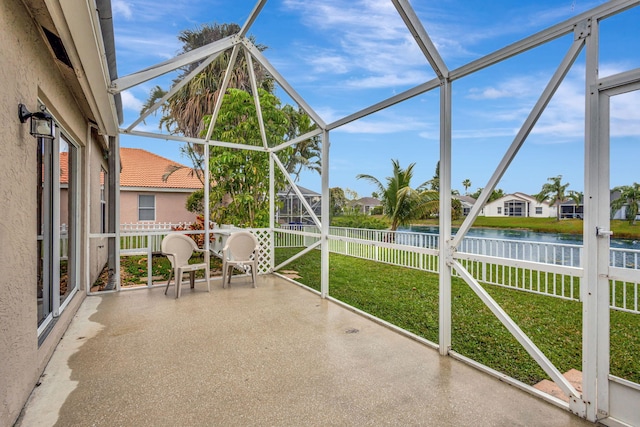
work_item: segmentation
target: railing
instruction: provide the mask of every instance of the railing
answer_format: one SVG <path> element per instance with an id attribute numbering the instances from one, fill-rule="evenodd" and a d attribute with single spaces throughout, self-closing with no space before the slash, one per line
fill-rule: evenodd
<path id="1" fill-rule="evenodd" d="M 567 299 L 580 300 L 580 283 L 582 246 L 576 245 L 466 237 L 462 242 L 458 252 L 461 263 L 479 282 Z M 330 227 L 329 250 L 334 253 L 435 273 L 439 272 L 438 255 L 439 235 L 413 232 Z M 635 270 L 640 270 L 640 250 L 612 248 L 610 260 L 611 308 L 640 314 L 640 287 Z M 152 255 L 160 251 L 161 241 L 174 225 L 166 223 L 162 228 L 134 229 L 130 227 L 121 227 L 120 241 L 121 255 Z M 274 248 L 297 247 L 309 247 L 320 239 L 319 229 L 315 226 L 293 225 L 280 227 L 273 232 Z M 259 237 L 264 254 L 270 254 L 269 241 L 271 234 L 267 229 L 251 230 Z M 265 255 L 261 260 L 260 272 L 270 271 L 270 258 Z M 66 235 L 61 234 L 61 253 L 66 254 Z M 202 234 L 202 231 L 181 231 L 185 234 Z"/>
<path id="2" fill-rule="evenodd" d="M 576 245 L 466 237 L 457 252 L 461 263 L 479 282 L 567 299 L 580 300 L 580 286 L 582 246 Z M 434 273 L 438 273 L 438 235 L 413 232 L 394 232 L 386 230 L 370 230 L 330 227 L 329 251 L 336 253 Z M 610 276 L 611 282 L 611 308 L 640 314 L 640 285 L 637 281 L 637 274 L 631 277 L 630 273 L 640 268 L 640 250 L 612 248 L 611 253 L 611 268 Z M 275 247 L 295 247 L 308 246 L 319 239 L 319 230 L 314 226 L 283 226 L 275 234 Z"/>
<path id="3" fill-rule="evenodd" d="M 170 230 L 175 227 L 187 227 L 192 224 L 189 222 L 176 223 L 166 222 L 159 223 L 155 222 L 140 222 L 136 223 L 124 223 L 120 224 L 120 233 L 126 232 L 146 230 L 147 231 L 161 231 Z"/>

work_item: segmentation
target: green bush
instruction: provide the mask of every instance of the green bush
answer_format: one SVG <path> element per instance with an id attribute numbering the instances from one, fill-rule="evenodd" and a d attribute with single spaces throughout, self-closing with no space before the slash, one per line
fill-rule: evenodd
<path id="1" fill-rule="evenodd" d="M 390 226 L 387 222 L 381 219 L 367 215 L 346 215 L 342 216 L 336 216 L 332 218 L 331 225 L 337 227 L 361 228 L 366 229 L 386 229 Z"/>

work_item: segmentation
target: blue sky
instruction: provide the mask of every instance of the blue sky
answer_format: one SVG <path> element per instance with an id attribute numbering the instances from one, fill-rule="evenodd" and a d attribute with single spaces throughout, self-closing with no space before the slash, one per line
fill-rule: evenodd
<path id="1" fill-rule="evenodd" d="M 269 46 L 264 55 L 307 102 L 328 123 L 429 80 L 435 76 L 389 0 L 269 0 L 250 32 L 259 43 Z M 484 186 L 573 40 L 569 35 L 453 83 L 453 146 L 452 187 L 464 194 L 463 179 L 471 180 L 470 192 Z M 432 178 L 439 155 L 439 92 L 435 90 L 337 129 L 331 132 L 330 185 L 349 189 L 368 197 L 375 188 L 365 181 L 355 179 L 359 173 L 374 175 L 382 181 L 391 172 L 391 159 L 398 159 L 403 167 L 415 162 L 414 186 Z M 600 0 L 497 0 L 493 1 L 447 0 L 438 1 L 412 0 L 412 4 L 450 71 L 456 68 L 604 2 Z M 176 36 L 182 29 L 194 29 L 204 23 L 243 23 L 256 3 L 252 0 L 112 0 L 119 76 L 124 76 L 175 56 L 181 48 Z M 584 52 L 579 58 L 499 185 L 506 192 L 537 193 L 549 177 L 562 175 L 572 190 L 583 191 L 584 135 Z M 640 96 L 634 93 L 614 98 L 612 106 L 612 187 L 640 182 Z M 601 26 L 600 75 L 604 76 L 640 67 L 639 36 L 635 30 L 640 19 L 640 7 L 604 21 Z M 122 94 L 126 125 L 134 121 L 151 88 L 157 84 L 168 88 L 172 75 L 146 83 Z M 140 147 L 188 165 L 176 143 L 122 136 L 122 147 Z M 318 174 L 305 173 L 299 184 L 317 191 L 322 187 Z M 157 128 L 152 118 L 142 128 L 156 132 Z M 282 101 L 292 103 L 282 92 Z"/>

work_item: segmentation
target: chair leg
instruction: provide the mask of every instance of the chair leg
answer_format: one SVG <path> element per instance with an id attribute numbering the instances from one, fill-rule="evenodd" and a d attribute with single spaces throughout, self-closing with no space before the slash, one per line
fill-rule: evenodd
<path id="1" fill-rule="evenodd" d="M 226 286 L 226 274 L 227 266 L 226 262 L 223 261 L 222 272 L 222 278 L 223 290 Z"/>
<path id="2" fill-rule="evenodd" d="M 207 291 L 210 292 L 210 268 L 207 266 L 205 269 L 206 280 L 207 286 Z"/>
<path id="3" fill-rule="evenodd" d="M 194 289 L 195 285 L 195 271 L 191 271 L 190 274 L 190 288 L 193 289 Z"/>
<path id="4" fill-rule="evenodd" d="M 170 283 L 171 279 L 173 275 L 173 269 L 170 270 L 170 275 L 166 286 L 164 294 L 167 295 L 167 293 Z"/>
<path id="5" fill-rule="evenodd" d="M 231 278 L 233 274 L 234 265 L 232 264 L 233 265 L 228 265 L 227 278 L 227 282 L 230 286 Z"/>
<path id="6" fill-rule="evenodd" d="M 257 286 L 256 282 L 257 276 L 256 265 L 255 261 L 251 266 L 251 270 L 253 283 L 253 287 L 256 288 Z"/>
<path id="7" fill-rule="evenodd" d="M 177 300 L 180 297 L 182 280 L 182 273 L 181 269 L 176 269 L 176 296 L 175 296 Z"/>

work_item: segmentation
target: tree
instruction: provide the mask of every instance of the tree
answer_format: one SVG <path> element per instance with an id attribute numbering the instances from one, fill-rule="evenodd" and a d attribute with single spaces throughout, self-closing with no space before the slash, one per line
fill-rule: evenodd
<path id="1" fill-rule="evenodd" d="M 568 183 L 562 185 L 562 175 L 557 175 L 559 176 L 547 178 L 549 182 L 543 185 L 540 192 L 534 196 L 539 203 L 548 200 L 551 205 L 556 205 L 557 211 L 557 220 L 560 221 L 560 204 L 567 198 L 565 193 L 570 184 Z"/>
<path id="2" fill-rule="evenodd" d="M 433 178 L 426 183 L 429 185 L 430 190 L 438 192 L 440 188 L 439 186 L 440 180 L 440 161 L 438 161 L 436 165 L 435 172 Z"/>
<path id="3" fill-rule="evenodd" d="M 619 186 L 614 188 L 613 191 L 620 193 L 619 197 L 612 202 L 611 205 L 612 216 L 619 210 L 626 206 L 626 217 L 630 225 L 636 225 L 636 217 L 639 211 L 640 195 L 640 184 L 635 182 L 630 186 Z"/>
<path id="4" fill-rule="evenodd" d="M 170 133 L 191 137 L 203 136 L 204 116 L 212 113 L 220 92 L 225 73 L 231 59 L 231 48 L 223 53 L 167 100 L 163 107 L 159 125 Z M 178 37 L 182 45 L 181 53 L 185 53 L 240 32 L 240 26 L 234 23 L 224 24 L 212 24 L 205 24 L 193 30 L 182 30 Z M 293 150 L 287 150 L 291 154 L 282 160 L 289 172 L 298 177 L 302 169 L 320 170 L 320 160 L 319 137 L 299 142 Z M 276 144 L 313 130 L 315 126 L 307 115 L 300 109 L 287 105 L 281 109 L 288 120 L 288 127 L 283 140 L 276 141 Z M 232 68 L 228 87 L 242 90 L 251 93 L 251 82 L 245 55 L 241 49 Z M 195 174 L 203 181 L 204 160 L 202 145 L 187 143 L 181 147 L 181 153 L 191 160 Z M 258 62 L 254 62 L 253 66 L 258 88 L 272 94 L 276 88 L 273 79 Z M 173 82 L 174 86 L 182 82 L 203 61 L 199 61 L 182 67 L 178 76 Z M 156 86 L 143 106 L 142 112 L 147 110 L 167 93 Z M 172 173 L 182 167 L 178 166 L 168 169 L 162 179 L 166 180 Z M 250 35 L 249 40 L 261 51 L 267 50 L 266 46 L 255 43 L 255 38 Z"/>
<path id="5" fill-rule="evenodd" d="M 285 163 L 285 167 L 289 173 L 293 175 L 296 182 L 299 179 L 300 173 L 305 169 L 321 173 L 321 160 L 320 137 L 316 136 L 309 139 L 302 141 L 295 145 L 294 151 Z M 289 124 L 285 139 L 290 140 L 316 129 L 316 125 L 312 123 L 310 117 L 300 108 L 295 108 L 289 105 L 285 105 L 282 110 L 287 116 Z"/>
<path id="6" fill-rule="evenodd" d="M 212 220 L 219 223 L 229 223 L 250 227 L 263 227 L 268 225 L 269 217 L 269 154 L 262 151 L 244 150 L 221 147 L 212 147 L 210 151 L 209 166 L 212 177 L 215 177 L 215 183 L 210 190 Z M 245 91 L 237 89 L 229 89 L 223 100 L 218 118 L 220 124 L 214 127 L 213 136 L 215 140 L 262 146 L 259 124 L 252 95 Z M 265 124 L 267 138 L 271 144 L 283 141 L 289 128 L 288 115 L 280 105 L 280 100 L 274 95 L 259 88 L 260 103 Z M 276 173 L 275 182 L 276 191 L 285 187 L 285 177 L 280 173 Z M 295 148 L 289 147 L 277 153 L 280 159 L 288 159 L 292 154 Z M 212 116 L 204 116 L 205 127 L 209 125 Z"/>
<path id="7" fill-rule="evenodd" d="M 466 180 L 463 180 L 462 184 L 465 189 L 465 194 L 468 194 L 468 188 L 470 188 L 472 184 L 470 180 L 468 179 L 464 179 Z"/>
<path id="8" fill-rule="evenodd" d="M 329 189 L 330 195 L 330 203 L 331 217 L 336 216 L 341 214 L 344 210 L 347 204 L 347 200 L 343 189 L 339 187 L 334 187 Z"/>
<path id="9" fill-rule="evenodd" d="M 364 174 L 357 175 L 357 179 L 364 179 L 374 184 L 377 188 L 377 192 L 381 194 L 384 213 L 391 223 L 391 230 L 394 231 L 400 226 L 409 224 L 411 220 L 419 218 L 438 205 L 439 195 L 436 191 L 428 191 L 424 189 L 428 183 L 424 183 L 414 189 L 410 186 L 415 163 L 410 164 L 405 170 L 401 167 L 398 160 L 392 160 L 393 173 L 391 177 L 386 177 L 386 185 L 376 178 L 370 175 Z"/>
<path id="10" fill-rule="evenodd" d="M 488 200 L 488 202 L 490 202 L 498 199 L 505 196 L 504 190 L 500 189 L 494 189 Z M 469 195 L 471 197 L 475 199 L 478 199 L 483 190 L 483 188 L 478 188 L 475 192 Z"/>

